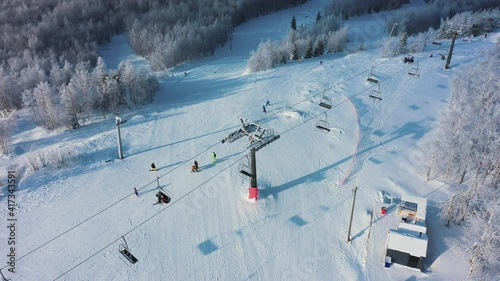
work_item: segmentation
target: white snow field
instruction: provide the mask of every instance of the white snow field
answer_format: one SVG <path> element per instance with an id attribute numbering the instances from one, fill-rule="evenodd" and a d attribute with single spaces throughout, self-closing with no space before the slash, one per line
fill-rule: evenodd
<path id="1" fill-rule="evenodd" d="M 428 45 L 426 52 L 413 54 L 419 63 L 420 77 L 408 76 L 410 65 L 401 63 L 402 56 L 392 59 L 380 59 L 376 45 L 387 36 L 381 28 L 383 13 L 354 19 L 351 28 L 358 31 L 349 48 L 353 50 L 363 40 L 370 48 L 360 52 L 329 55 L 292 63 L 258 73 L 246 73 L 246 61 L 262 40 L 282 38 L 288 31 L 293 14 L 299 23 L 310 23 L 326 1 L 310 1 L 302 6 L 254 19 L 236 28 L 230 51 L 229 44 L 217 50 L 214 56 L 184 64 L 159 75 L 161 89 L 152 104 L 119 113 L 128 122 L 120 125 L 125 159 L 118 160 L 115 116 L 93 120 L 85 126 L 73 131 L 48 132 L 34 126 L 26 112 L 21 111 L 10 155 L 1 156 L 2 179 L 12 169 L 17 175 L 15 273 L 7 271 L 8 238 L 6 186 L 2 186 L 0 202 L 0 252 L 2 273 L 14 281 L 79 280 L 378 280 L 460 280 L 468 274 L 467 255 L 445 245 L 445 238 L 458 234 L 456 228 L 446 229 L 438 217 L 439 206 L 449 195 L 449 183 L 437 181 L 425 182 L 426 169 L 422 165 L 423 154 L 418 145 L 450 98 L 450 80 L 463 65 L 481 58 L 483 49 L 493 46 L 499 33 L 467 42 L 457 40 L 450 71 L 443 70 L 444 63 L 437 54 L 447 51 L 450 42 L 444 40 L 442 46 Z M 403 193 L 428 199 L 427 224 L 429 241 L 426 272 L 394 264 L 389 268 L 383 267 L 388 229 L 397 227 L 396 205 L 384 203 L 384 195 L 399 198 Z M 249 180 L 239 174 L 238 166 L 247 163 L 247 138 L 222 145 L 221 140 L 240 127 L 240 116 L 280 133 L 280 138 L 257 152 L 259 201 L 248 201 Z M 121 60 L 131 59 L 137 67 L 147 67 L 147 61 L 134 55 L 127 43 L 127 35 L 120 35 L 99 51 L 108 67 L 115 68 Z M 32 172 L 25 163 L 49 152 L 71 153 L 68 165 L 59 168 L 49 166 Z M 373 67 L 380 80 L 381 102 L 368 98 L 370 91 L 379 89 L 365 80 Z M 174 197 L 169 204 L 156 205 L 157 182 Z M 131 264 L 118 252 L 123 235 L 138 263 Z M 350 242 L 346 243 L 354 188 L 358 186 Z M 330 132 L 318 131 L 315 125 L 327 113 Z M 329 111 L 319 105 L 323 93 L 333 101 Z M 190 167 L 195 159 L 200 163 L 201 172 L 191 174 Z M 161 169 L 156 172 L 147 171 L 152 161 Z M 266 114 L 261 110 L 267 99 L 271 102 Z M 379 213 L 382 206 L 389 208 L 386 216 Z M 212 152 L 217 152 L 217 162 L 212 162 Z M 140 197 L 134 196 L 133 187 L 139 189 Z M 374 219 L 370 230 L 370 216 L 373 211 Z"/>

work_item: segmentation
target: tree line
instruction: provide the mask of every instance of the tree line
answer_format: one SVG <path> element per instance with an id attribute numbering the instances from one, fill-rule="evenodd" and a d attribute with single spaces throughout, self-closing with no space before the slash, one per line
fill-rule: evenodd
<path id="1" fill-rule="evenodd" d="M 392 14 L 387 20 L 386 26 L 387 32 L 390 32 L 394 24 L 397 23 L 395 36 L 405 32 L 410 36 L 415 35 L 421 32 L 426 32 L 430 28 L 435 29 L 447 27 L 443 23 L 455 17 L 456 23 L 463 24 L 463 28 L 467 28 L 467 35 L 473 35 L 475 36 L 489 29 L 490 22 L 487 20 L 492 17 L 498 17 L 498 1 L 494 0 L 478 0 L 474 1 L 462 0 L 424 0 L 427 4 L 422 6 L 405 9 Z M 483 14 L 474 14 L 474 17 L 469 16 L 473 13 L 483 11 Z M 462 16 L 454 17 L 462 12 Z"/>
<path id="2" fill-rule="evenodd" d="M 98 46 L 110 42 L 111 36 L 128 31 L 131 45 L 136 53 L 150 60 L 152 69 L 157 70 L 212 54 L 216 47 L 223 45 L 230 37 L 233 27 L 251 18 L 301 4 L 307 0 L 185 0 L 90 0 L 86 1 L 74 0 L 61 1 L 57 0 L 38 1 L 34 0 L 5 0 L 0 2 L 0 117 L 9 115 L 11 111 L 28 107 L 36 123 L 47 128 L 62 126 L 77 128 L 77 119 L 83 115 L 114 113 L 121 107 L 143 104 L 152 100 L 158 84 L 155 77 L 138 71 L 132 74 L 133 65 L 126 63 L 114 70 L 103 70 L 97 51 Z M 54 114 L 61 109 L 66 115 Z"/>
<path id="3" fill-rule="evenodd" d="M 149 59 L 152 69 L 157 70 L 169 68 L 185 61 L 197 59 L 213 54 L 216 48 L 225 44 L 229 39 L 234 27 L 251 18 L 267 14 L 304 3 L 306 0 L 251 0 L 238 1 L 230 0 L 189 0 L 185 1 L 171 2 L 167 5 L 151 11 L 134 19 L 129 30 L 130 43 L 135 51 L 140 55 Z"/>
<path id="4" fill-rule="evenodd" d="M 449 106 L 441 115 L 423 145 L 424 152 L 426 150 L 427 179 L 455 179 L 458 184 L 449 200 L 444 203 L 441 214 L 446 226 L 461 225 L 464 229 L 464 235 L 452 241 L 470 254 L 470 270 L 469 279 L 474 280 L 492 280 L 500 275 L 500 254 L 498 250 L 500 245 L 500 222 L 498 218 L 500 207 L 500 81 L 498 81 L 500 57 L 500 43 L 486 54 L 487 59 L 467 66 L 452 80 L 452 95 Z"/>
<path id="5" fill-rule="evenodd" d="M 318 12 L 315 23 L 309 26 L 301 25 L 297 28 L 295 16 L 292 18 L 289 31 L 286 37 L 279 41 L 272 41 L 268 40 L 260 43 L 257 50 L 253 51 L 247 63 L 247 71 L 252 72 L 266 70 L 281 64 L 285 64 L 292 60 L 307 59 L 320 56 L 325 53 L 331 53 L 340 52 L 344 50 L 347 44 L 348 34 L 348 27 L 341 28 L 341 22 L 340 18 L 334 15 L 329 15 L 323 16 Z"/>

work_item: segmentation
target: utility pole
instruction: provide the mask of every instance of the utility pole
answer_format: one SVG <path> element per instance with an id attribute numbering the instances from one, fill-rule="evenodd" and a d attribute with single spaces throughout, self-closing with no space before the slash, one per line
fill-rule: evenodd
<path id="1" fill-rule="evenodd" d="M 348 233 L 347 240 L 346 242 L 349 243 L 351 240 L 352 239 L 351 234 L 351 230 L 353 217 L 355 204 L 356 195 L 357 189 L 357 185 L 353 190 L 353 197 L 352 208 L 350 218 Z"/>
<path id="2" fill-rule="evenodd" d="M 118 155 L 119 159 L 123 159 L 124 157 L 123 158 L 122 146 L 120 129 L 120 125 L 126 123 L 127 121 L 128 120 L 123 120 L 120 118 L 116 116 L 115 118 L 116 122 L 117 133 L 118 145 Z"/>
<path id="3" fill-rule="evenodd" d="M 256 201 L 258 198 L 257 174 L 256 163 L 256 150 L 257 149 L 253 148 L 251 149 L 250 150 L 250 169 L 251 175 L 250 182 L 249 195 L 249 199 L 251 199 L 255 198 Z"/>
<path id="4" fill-rule="evenodd" d="M 452 40 L 449 51 L 444 69 L 446 70 L 450 69 L 450 67 L 451 59 L 454 47 L 454 44 L 457 36 L 461 34 L 464 27 L 466 27 L 466 25 L 461 24 L 459 29 L 453 29 L 453 24 L 452 22 L 450 28 L 448 31 L 452 30 L 452 36 L 453 34 Z"/>
<path id="5" fill-rule="evenodd" d="M 451 67 L 449 67 L 451 61 L 452 53 L 453 53 L 454 45 L 456 38 L 456 37 L 458 34 L 458 32 L 454 31 L 453 30 L 453 35 L 452 40 L 449 51 L 446 62 L 444 69 L 447 70 Z"/>
<path id="6" fill-rule="evenodd" d="M 390 38 L 391 38 L 394 31 L 398 25 L 398 23 L 394 23 L 392 28 L 391 29 L 390 36 L 389 34 L 388 40 L 390 40 Z"/>
<path id="7" fill-rule="evenodd" d="M 257 172 L 256 165 L 256 152 L 272 142 L 280 138 L 280 135 L 275 135 L 273 129 L 266 129 L 261 126 L 246 119 L 240 117 L 240 120 L 242 127 L 235 131 L 229 134 L 229 136 L 223 139 L 221 142 L 224 143 L 226 142 L 231 143 L 239 139 L 244 136 L 248 137 L 250 142 L 247 147 L 250 151 L 250 172 L 244 171 L 240 171 L 243 175 L 250 177 L 249 198 L 250 199 L 258 200 Z"/>

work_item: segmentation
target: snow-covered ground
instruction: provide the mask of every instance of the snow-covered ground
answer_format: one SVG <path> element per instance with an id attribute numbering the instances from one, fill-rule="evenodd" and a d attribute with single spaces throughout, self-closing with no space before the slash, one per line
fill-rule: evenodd
<path id="1" fill-rule="evenodd" d="M 336 54 L 292 63 L 260 73 L 245 73 L 246 61 L 261 40 L 282 38 L 288 30 L 293 14 L 299 23 L 312 21 L 325 1 L 310 1 L 302 6 L 252 20 L 235 29 L 232 45 L 217 50 L 213 57 L 185 64 L 160 74 L 161 89 L 152 105 L 120 113 L 120 117 L 128 120 L 121 128 L 125 159 L 117 160 L 115 117 L 94 121 L 75 131 L 47 132 L 34 126 L 25 113 L 21 112 L 10 156 L 1 156 L 2 181 L 8 170 L 15 170 L 19 184 L 16 193 L 16 273 L 7 272 L 6 263 L 2 261 L 3 273 L 14 280 L 292 280 L 458 280 L 467 275 L 467 256 L 445 245 L 446 237 L 460 234 L 443 226 L 438 217 L 439 205 L 449 195 L 449 184 L 440 181 L 425 182 L 425 168 L 421 166 L 422 153 L 418 145 L 450 98 L 449 81 L 462 65 L 480 58 L 482 49 L 493 45 L 499 33 L 467 42 L 457 40 L 450 71 L 443 70 L 444 62 L 436 54 L 447 50 L 449 41 L 440 46 L 429 45 L 425 53 L 414 54 L 421 72 L 419 78 L 407 75 L 410 65 L 401 63 L 401 57 L 381 60 L 376 49 L 350 54 Z M 385 269 L 384 260 L 387 232 L 398 224 L 394 206 L 383 202 L 383 193 L 395 197 L 407 194 L 428 198 L 427 221 L 429 242 L 426 273 L 398 265 Z M 260 199 L 255 202 L 247 201 L 249 181 L 238 173 L 239 164 L 247 164 L 247 139 L 222 144 L 221 140 L 240 127 L 238 116 L 254 121 L 282 136 L 256 153 Z M 126 35 L 120 35 L 99 51 L 109 67 L 116 67 L 121 60 L 132 59 L 139 68 L 148 62 L 135 56 L 128 45 Z M 32 172 L 26 167 L 27 160 L 54 156 L 61 151 L 69 155 L 68 164 L 62 168 L 48 167 Z M 0 199 L 0 254 L 6 262 L 8 248 L 6 183 Z M 370 16 L 353 20 L 353 26 L 378 40 L 388 36 L 382 32 L 369 32 L 384 22 Z M 367 94 L 379 88 L 366 81 L 372 65 L 380 80 L 381 102 L 372 101 Z M 131 251 L 140 260 L 133 266 L 117 252 L 123 235 Z M 169 205 L 153 205 L 158 183 L 174 197 Z M 353 192 L 358 186 L 350 243 L 346 243 Z M 314 125 L 323 117 L 328 118 L 330 133 L 318 131 Z M 333 101 L 330 111 L 318 105 L 323 93 Z M 190 167 L 195 159 L 200 163 L 201 172 L 191 174 Z M 155 162 L 160 171 L 148 172 L 150 162 Z M 380 215 L 381 206 L 388 207 L 388 214 Z M 264 113 L 262 107 L 268 99 L 271 104 Z M 375 219 L 370 230 L 370 215 L 373 211 Z M 139 189 L 140 197 L 133 195 L 133 187 Z M 217 162 L 212 162 L 212 152 L 217 152 Z"/>

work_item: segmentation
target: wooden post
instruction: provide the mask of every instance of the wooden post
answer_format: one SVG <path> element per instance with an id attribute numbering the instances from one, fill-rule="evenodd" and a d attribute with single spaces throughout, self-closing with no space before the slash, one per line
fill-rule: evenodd
<path id="1" fill-rule="evenodd" d="M 450 68 L 451 59 L 454 47 L 455 39 L 456 41 L 457 32 L 454 32 L 453 35 L 451 44 L 448 55 L 446 63 L 444 69 L 447 70 Z"/>
<path id="2" fill-rule="evenodd" d="M 348 233 L 347 240 L 346 242 L 348 243 L 350 242 L 352 238 L 351 237 L 351 230 L 353 217 L 355 204 L 356 193 L 357 191 L 357 185 L 353 190 L 353 197 L 352 208 L 350 218 Z"/>

